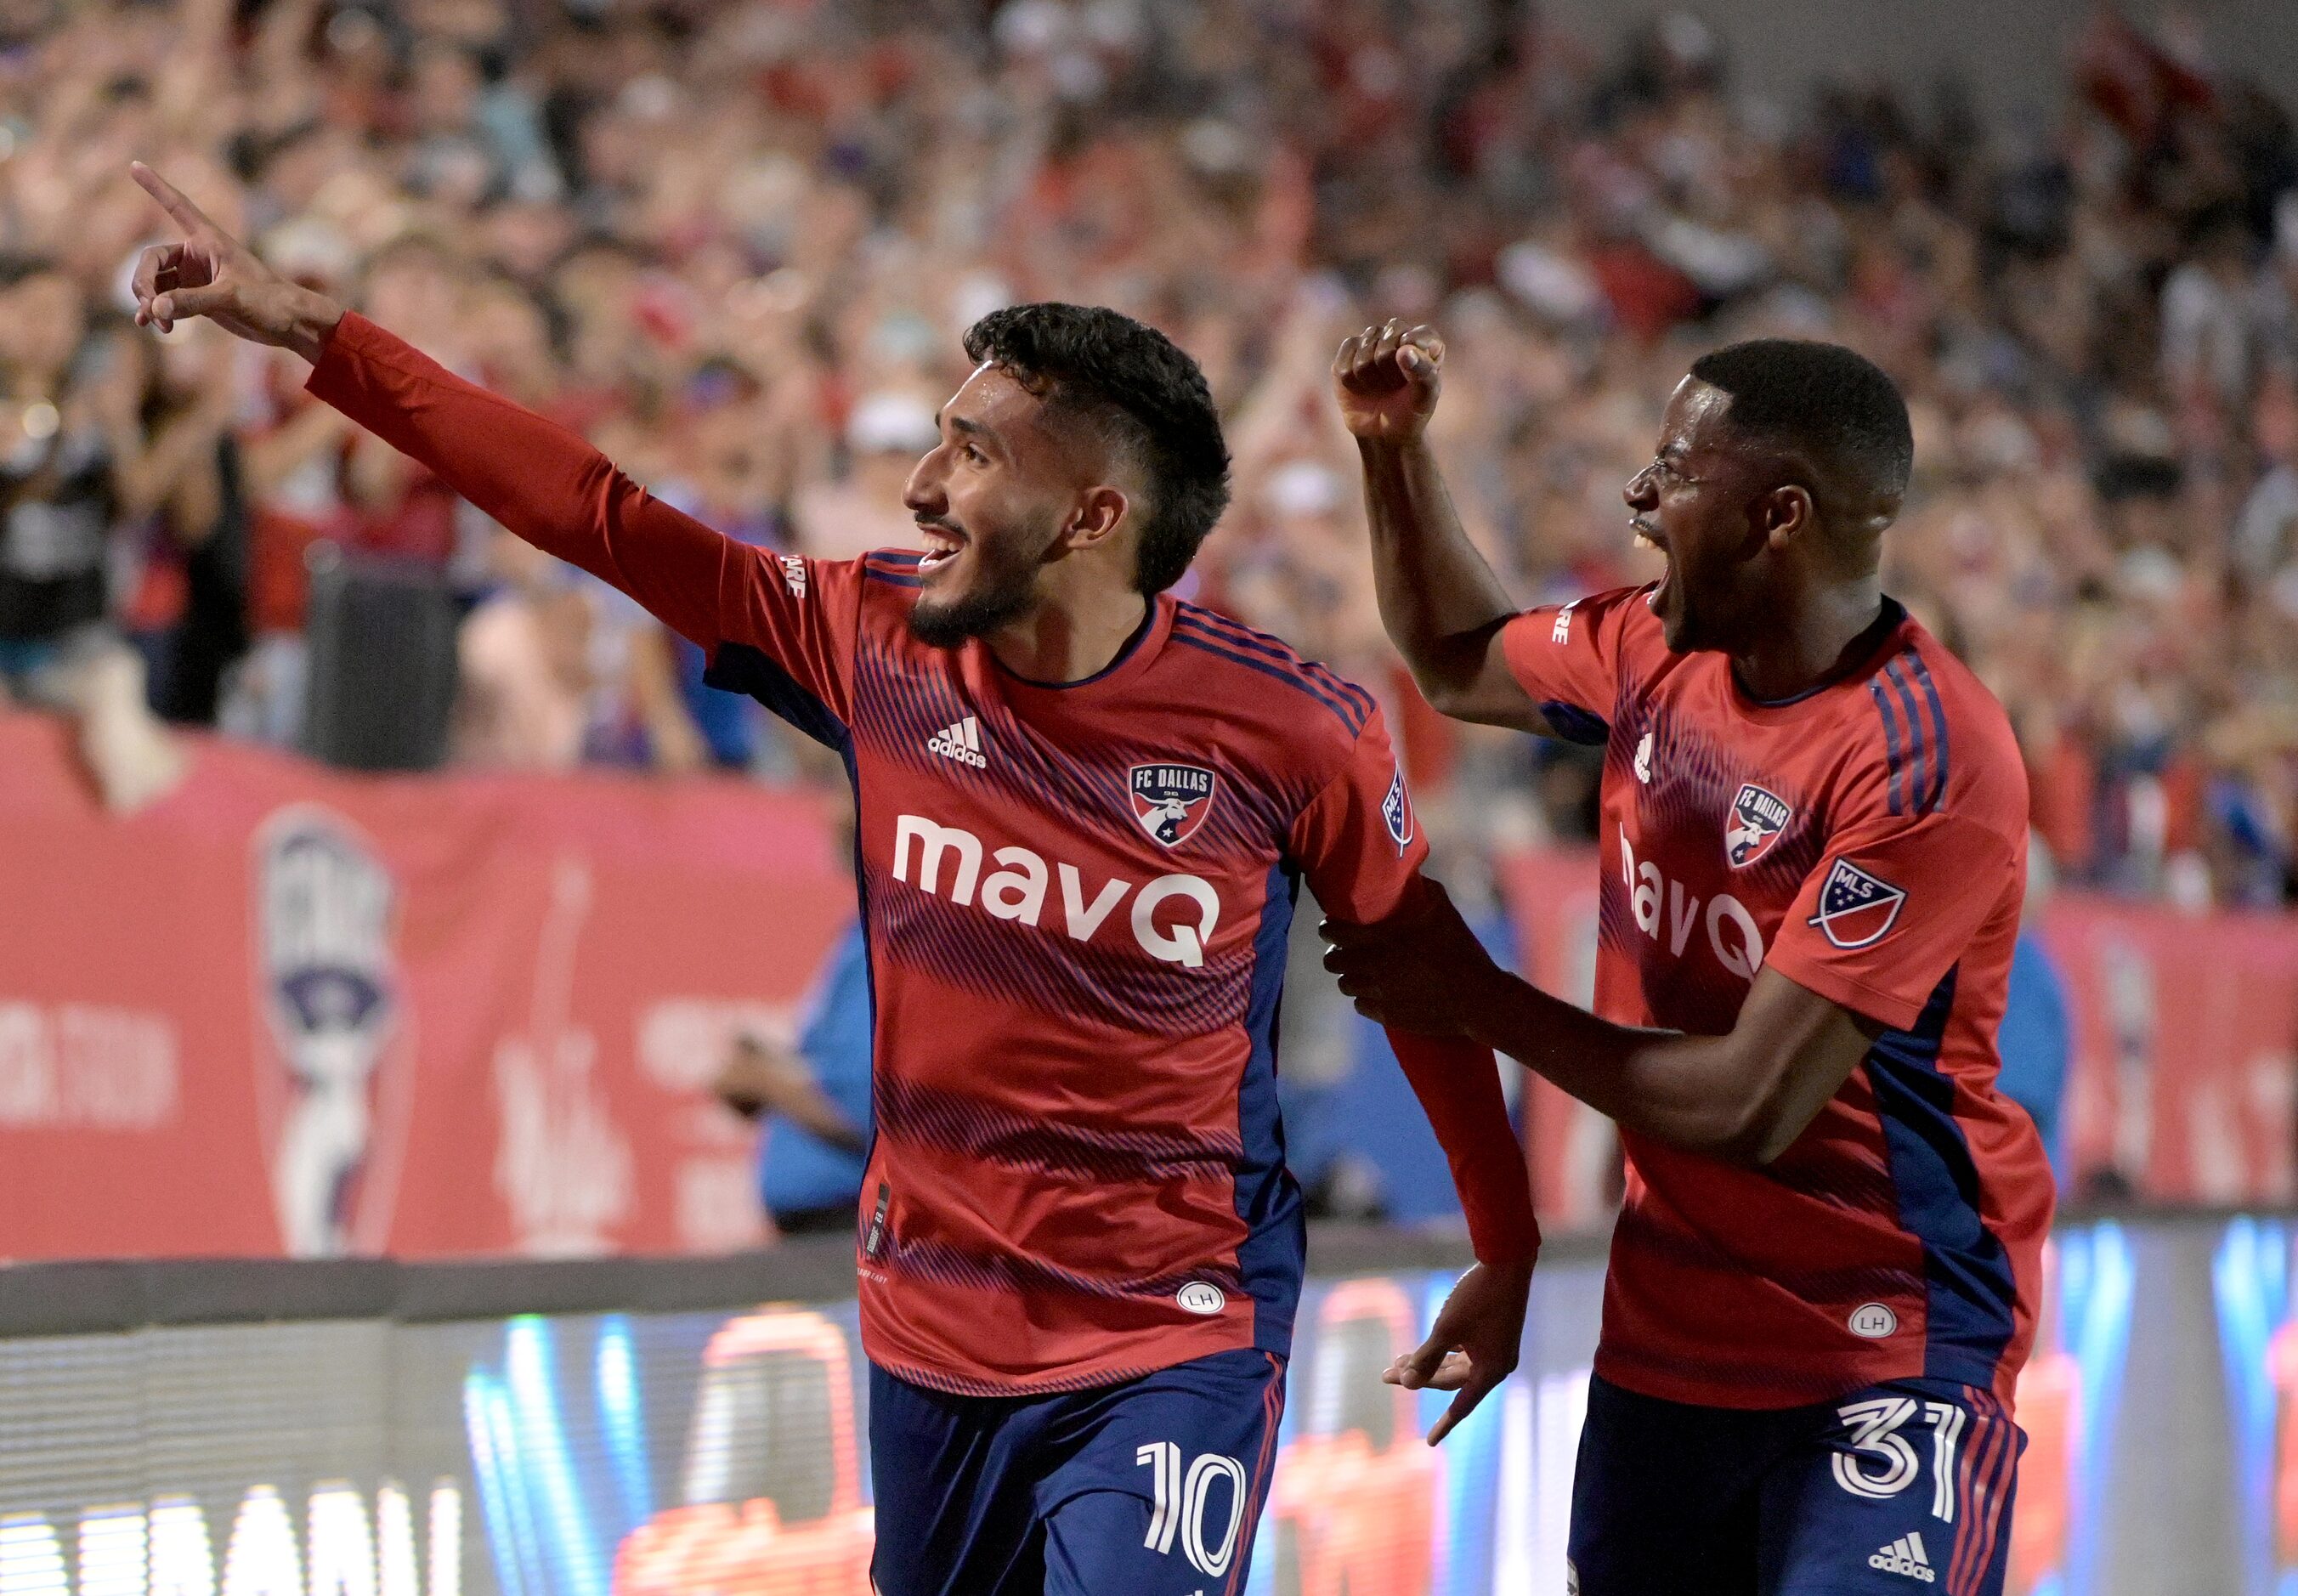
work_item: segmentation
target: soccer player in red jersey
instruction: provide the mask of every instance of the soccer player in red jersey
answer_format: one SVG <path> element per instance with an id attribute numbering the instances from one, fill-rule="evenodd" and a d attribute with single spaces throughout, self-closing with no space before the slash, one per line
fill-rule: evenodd
<path id="1" fill-rule="evenodd" d="M 1442 343 L 1393 322 L 1344 343 L 1335 367 L 1340 405 L 1361 448 L 1383 617 L 1430 699 L 1451 715 L 1604 747 L 1597 1015 L 1497 971 L 1454 915 L 1432 912 L 1408 929 L 1332 924 L 1329 961 L 1366 1013 L 1393 1024 L 1491 1043 L 1618 1121 L 1630 1161 L 1575 1484 L 1570 1546 L 1580 1596 L 2002 1590 L 2019 1435 L 2009 1410 L 2029 1344 L 2053 1187 L 2033 1124 L 1995 1088 L 1996 1044 L 2023 889 L 2027 784 L 2005 715 L 1983 686 L 1879 586 L 1880 538 L 1900 508 L 1914 451 L 1905 402 L 1884 373 L 1843 347 L 1781 340 L 1736 344 L 1699 360 L 1667 403 L 1656 456 L 1625 487 L 1633 529 L 1667 557 L 1659 583 L 1519 614 L 1459 526 L 1423 434 L 1441 384 Z M 1408 1385 L 1453 1377 L 1426 1349 L 1391 1371 Z"/>
<path id="2" fill-rule="evenodd" d="M 879 1545 L 872 1575 L 882 1596 L 1233 1592 L 1241 1588 L 1272 1461 L 1305 1245 L 1300 1191 L 1285 1167 L 1275 1089 L 1276 1021 L 1294 891 L 1304 877 L 1322 904 L 1357 922 L 1420 912 L 1426 847 L 1372 699 L 1271 638 L 1168 595 L 1226 503 L 1228 456 L 1203 374 L 1162 335 L 1112 311 L 1041 304 L 993 313 L 966 335 L 976 364 L 905 491 L 927 550 L 825 562 L 742 546 L 656 501 L 577 437 L 455 376 L 373 324 L 277 277 L 142 166 L 135 174 L 186 232 L 138 261 L 139 322 L 198 315 L 312 360 L 311 390 L 424 464 L 514 532 L 624 589 L 710 654 L 710 681 L 752 694 L 843 756 L 856 790 L 858 867 L 873 999 L 875 1125 L 856 1232 Z M 1437 1320 L 1431 1355 L 1458 1347 L 1475 1372 L 1432 1441 L 1515 1365 L 1537 1237 L 1525 1174 L 1488 1048 L 1401 1036 L 1399 1051 L 1453 1163 L 1479 1260 Z"/>

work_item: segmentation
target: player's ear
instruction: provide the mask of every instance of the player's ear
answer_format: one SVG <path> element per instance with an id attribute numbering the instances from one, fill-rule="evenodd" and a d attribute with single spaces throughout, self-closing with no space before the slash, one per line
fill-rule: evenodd
<path id="1" fill-rule="evenodd" d="M 1130 504 L 1127 495 L 1117 486 L 1104 484 L 1089 488 L 1081 494 L 1063 531 L 1062 542 L 1071 550 L 1081 550 L 1100 545 L 1114 535 L 1124 523 Z"/>
<path id="2" fill-rule="evenodd" d="M 1767 547 L 1779 551 L 1798 538 L 1808 534 L 1816 525 L 1816 508 L 1812 491 L 1799 484 L 1785 484 L 1770 490 L 1757 500 L 1756 518 Z"/>

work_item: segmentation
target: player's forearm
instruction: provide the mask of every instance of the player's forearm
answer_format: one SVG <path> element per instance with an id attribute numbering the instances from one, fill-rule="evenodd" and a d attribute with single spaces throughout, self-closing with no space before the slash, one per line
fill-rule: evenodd
<path id="1" fill-rule="evenodd" d="M 1377 600 L 1385 627 L 1411 668 L 1421 690 L 1437 708 L 1448 710 L 1477 682 L 1490 650 L 1492 632 L 1515 614 L 1515 606 L 1498 578 L 1463 530 L 1432 451 L 1423 438 L 1406 442 L 1360 440 Z"/>
<path id="2" fill-rule="evenodd" d="M 582 438 L 508 400 L 467 382 L 363 318 L 346 316 L 330 338 L 309 383 L 310 392 L 431 470 L 464 497 L 521 538 L 599 576 L 632 596 L 665 623 L 707 649 L 717 642 L 717 600 L 727 542 L 721 534 L 653 500 Z"/>
<path id="3" fill-rule="evenodd" d="M 1728 1037 L 1705 1037 L 1616 1024 L 1550 996 L 1503 972 L 1467 1015 L 1471 1036 L 1511 1057 L 1630 1130 L 1673 1146 L 1744 1163 L 1766 1163 L 1793 1141 L 1826 1097 L 1804 1106 L 1781 1067 L 1766 1069 Z"/>
<path id="4" fill-rule="evenodd" d="M 285 285 L 281 290 L 288 310 L 284 335 L 274 341 L 317 367 L 344 315 L 344 307 L 313 291 Z"/>
<path id="5" fill-rule="evenodd" d="M 821 1140 L 841 1150 L 856 1153 L 866 1150 L 866 1141 L 862 1132 L 848 1121 L 839 1107 L 811 1082 L 792 1083 L 773 1104 L 773 1111 Z"/>
<path id="6" fill-rule="evenodd" d="M 1460 1038 L 1433 1038 L 1391 1028 L 1387 1033 L 1393 1049 L 1445 1154 L 1478 1261 L 1488 1263 L 1526 1261 L 1536 1256 L 1541 1242 L 1523 1151 L 1509 1120 L 1495 1064 L 1489 1047 Z"/>

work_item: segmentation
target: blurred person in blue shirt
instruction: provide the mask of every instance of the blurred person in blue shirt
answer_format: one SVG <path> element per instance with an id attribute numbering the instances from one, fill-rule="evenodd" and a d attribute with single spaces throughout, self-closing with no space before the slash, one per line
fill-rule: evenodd
<path id="1" fill-rule="evenodd" d="M 2063 978 L 2040 937 L 2043 912 L 2054 889 L 2054 865 L 2043 839 L 2029 833 L 2027 890 L 2009 980 L 2006 1005 L 1997 1039 L 2000 1056 L 1999 1089 L 2027 1110 L 2040 1133 L 2062 1191 L 2067 1187 L 2066 1145 L 2062 1114 L 2072 1044 L 2070 1013 Z"/>
<path id="2" fill-rule="evenodd" d="M 872 1012 L 865 940 L 857 922 L 844 931 L 824 964 L 794 1048 L 753 1034 L 740 1036 L 714 1089 L 722 1101 L 747 1117 L 764 1118 L 759 1156 L 759 1188 L 765 1208 L 782 1234 L 827 1234 L 853 1230 L 872 1124 L 871 1093 Z"/>
<path id="3" fill-rule="evenodd" d="M 739 1036 L 713 1091 L 737 1113 L 763 1120 L 758 1173 L 760 1197 L 777 1230 L 785 1235 L 852 1233 L 856 1227 L 858 1200 L 874 1123 L 872 1097 L 872 1005 L 866 941 L 859 921 L 849 923 L 830 952 L 817 976 L 793 1047 L 752 1033 Z M 828 780 L 822 787 L 842 808 L 834 823 L 833 856 L 850 864 L 855 853 L 850 790 L 842 780 Z"/>

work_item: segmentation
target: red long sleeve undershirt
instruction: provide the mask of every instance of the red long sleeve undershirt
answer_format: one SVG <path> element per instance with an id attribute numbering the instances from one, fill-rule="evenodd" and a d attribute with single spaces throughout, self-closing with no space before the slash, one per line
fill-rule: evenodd
<path id="1" fill-rule="evenodd" d="M 1475 1256 L 1484 1263 L 1530 1261 L 1542 1243 L 1523 1153 L 1510 1123 L 1493 1056 L 1488 1048 L 1457 1038 L 1434 1038 L 1387 1027 L 1387 1038 L 1445 1153 L 1462 1205 Z"/>

